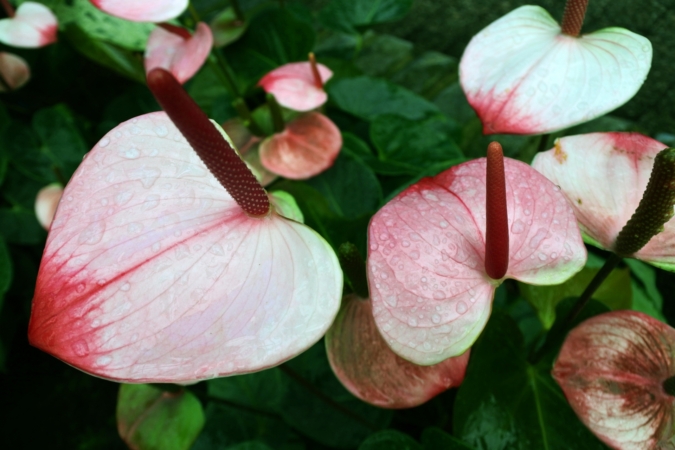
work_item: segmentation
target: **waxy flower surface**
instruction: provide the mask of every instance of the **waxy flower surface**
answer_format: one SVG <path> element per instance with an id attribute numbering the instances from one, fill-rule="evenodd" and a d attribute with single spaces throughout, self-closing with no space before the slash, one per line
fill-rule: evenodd
<path id="1" fill-rule="evenodd" d="M 417 364 L 430 365 L 464 353 L 478 337 L 489 317 L 494 290 L 506 277 L 532 284 L 559 284 L 582 268 L 587 256 L 573 212 L 559 189 L 526 164 L 505 157 L 504 162 L 508 244 L 505 248 L 508 268 L 499 280 L 490 278 L 486 271 L 486 159 L 482 158 L 458 165 L 432 178 L 425 178 L 408 188 L 384 206 L 371 220 L 369 231 L 368 277 L 375 321 L 386 342 L 397 354 Z"/>
<path id="2" fill-rule="evenodd" d="M 17 9 L 13 17 L 0 20 L 0 42 L 9 45 L 17 47 L 33 48 L 42 47 L 50 44 L 56 42 L 57 38 L 58 24 L 57 19 L 50 9 L 40 3 L 32 2 L 24 2 Z"/>
<path id="3" fill-rule="evenodd" d="M 0 52 L 0 75 L 2 78 L 2 83 L 0 83 L 0 92 L 5 92 L 7 89 L 14 90 L 19 88 L 29 81 L 31 73 L 27 62 L 22 58 L 11 53 L 4 52 Z"/>
<path id="4" fill-rule="evenodd" d="M 418 366 L 396 355 L 387 345 L 377 329 L 373 318 L 371 301 L 352 294 L 343 299 L 343 305 L 338 316 L 326 335 L 326 347 L 329 361 L 334 372 L 343 385 L 356 396 L 364 401 L 383 408 L 409 408 L 420 405 L 449 388 L 459 386 L 464 378 L 469 358 L 470 350 L 457 357 L 448 359 L 432 366 Z"/>
<path id="5" fill-rule="evenodd" d="M 304 179 L 318 174 L 330 167 L 337 157 L 342 146 L 342 136 L 336 125 L 324 115 L 317 112 L 310 112 L 299 117 L 287 124 L 283 131 L 274 134 L 261 143 L 259 149 L 260 161 L 267 170 L 290 179 Z"/>
<path id="6" fill-rule="evenodd" d="M 613 133 L 596 133 L 565 137 L 557 140 L 553 149 L 538 154 L 533 161 L 532 166 L 561 188 L 574 210 L 582 230 L 590 242 L 604 249 L 612 250 L 618 235 L 638 207 L 650 177 L 656 155 L 668 146 L 638 133 Z M 641 249 L 631 256 L 668 270 L 675 270 L 675 218 L 664 224 L 664 230 L 655 236 Z"/>
<path id="7" fill-rule="evenodd" d="M 101 10 L 111 15 L 132 21 L 141 22 L 163 22 L 178 17 L 187 7 L 189 0 L 145 0 L 141 1 L 137 0 L 90 0 L 92 4 Z"/>
<path id="8" fill-rule="evenodd" d="M 633 311 L 616 311 L 591 318 L 571 331 L 565 341 L 553 369 L 553 376 L 561 387 L 572 407 L 580 418 L 601 440 L 614 449 L 629 450 L 660 449 L 672 448 L 675 431 L 673 425 L 675 400 L 671 377 L 675 376 L 675 329 L 647 315 Z"/>
<path id="9" fill-rule="evenodd" d="M 258 84 L 268 93 L 273 94 L 280 105 L 298 111 L 309 111 L 319 107 L 327 101 L 327 95 L 322 86 L 332 77 L 332 71 L 322 64 L 316 64 L 314 70 L 311 62 L 298 62 L 284 65 L 270 72 L 262 78 Z"/>
<path id="10" fill-rule="evenodd" d="M 213 43 L 213 38 L 210 28 L 204 23 L 198 23 L 194 35 L 190 36 L 186 29 L 171 26 L 171 31 L 161 27 L 155 28 L 148 39 L 144 61 L 146 74 L 155 68 L 163 68 L 171 72 L 179 82 L 183 83 L 192 77 L 202 66 L 210 53 Z"/>
<path id="11" fill-rule="evenodd" d="M 164 112 L 146 114 L 126 122 L 109 132 L 85 158 L 66 188 L 51 228 L 37 280 L 29 330 L 31 344 L 82 370 L 107 379 L 137 382 L 184 382 L 250 372 L 274 366 L 304 351 L 323 335 L 338 312 L 343 276 L 334 252 L 321 236 L 306 226 L 278 214 L 261 189 L 230 147 L 226 164 L 219 149 L 228 149 L 218 132 L 167 71 L 157 69 L 148 74 L 148 83 L 164 108 L 180 120 L 181 133 Z M 199 158 L 183 134 L 198 146 Z M 254 188 L 263 194 L 263 203 L 252 194 Z"/>
<path id="12" fill-rule="evenodd" d="M 522 6 L 491 24 L 473 38 L 464 52 L 460 65 L 460 81 L 468 100 L 482 121 L 484 133 L 540 134 L 555 131 L 596 118 L 620 106 L 633 97 L 644 81 L 651 66 L 652 50 L 650 42 L 645 38 L 622 28 L 612 27 L 577 37 L 563 33 L 560 26 L 545 10 L 538 6 Z"/>

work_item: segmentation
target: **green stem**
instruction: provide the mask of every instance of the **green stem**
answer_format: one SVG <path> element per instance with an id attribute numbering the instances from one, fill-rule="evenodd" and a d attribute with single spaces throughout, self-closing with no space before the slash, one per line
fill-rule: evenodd
<path id="1" fill-rule="evenodd" d="M 230 0 L 231 5 L 233 9 L 238 20 L 242 22 L 246 21 L 245 20 L 245 17 L 238 0 Z"/>
<path id="2" fill-rule="evenodd" d="M 595 292 L 609 275 L 618 265 L 623 258 L 613 253 L 594 277 L 581 295 L 577 300 L 565 318 L 561 321 L 561 326 L 556 328 L 557 332 L 550 333 L 541 348 L 535 353 L 531 359 L 531 364 L 536 364 L 552 347 L 563 334 L 567 332 L 569 328 L 590 300 Z"/>
<path id="3" fill-rule="evenodd" d="M 241 98 L 237 98 L 232 104 L 235 109 L 242 120 L 244 124 L 249 130 L 253 134 L 259 137 L 263 137 L 265 134 L 253 117 L 245 101 Z"/>
<path id="4" fill-rule="evenodd" d="M 281 133 L 284 129 L 285 125 L 282 114 L 281 109 L 273 94 L 267 93 L 267 101 L 272 119 L 275 133 Z"/>
<path id="5" fill-rule="evenodd" d="M 363 258 L 355 245 L 349 242 L 345 242 L 338 248 L 338 257 L 343 270 L 354 292 L 361 298 L 369 298 L 369 292 L 367 278 L 367 269 Z"/>
<path id="6" fill-rule="evenodd" d="M 538 144 L 537 153 L 539 153 L 546 150 L 547 145 L 550 134 L 547 133 L 540 136 L 540 139 Z"/>

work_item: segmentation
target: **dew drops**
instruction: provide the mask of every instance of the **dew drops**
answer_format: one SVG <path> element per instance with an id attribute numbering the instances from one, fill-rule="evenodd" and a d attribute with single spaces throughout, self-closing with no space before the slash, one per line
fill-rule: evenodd
<path id="1" fill-rule="evenodd" d="M 418 242 L 422 240 L 421 236 L 417 233 L 413 232 L 409 234 L 410 239 L 413 241 L 414 241 Z"/>
<path id="2" fill-rule="evenodd" d="M 132 147 L 123 151 L 122 156 L 126 157 L 128 159 L 135 159 L 139 157 L 140 155 L 140 151 L 136 148 Z"/>
<path id="3" fill-rule="evenodd" d="M 542 261 L 546 261 L 548 257 L 547 256 L 547 255 L 543 253 L 539 253 L 538 256 L 539 260 Z"/>
<path id="4" fill-rule="evenodd" d="M 420 255 L 420 254 L 418 251 L 414 250 L 409 253 L 409 257 L 414 260 L 415 260 L 419 259 Z"/>
<path id="5" fill-rule="evenodd" d="M 440 323 L 441 319 L 440 315 L 438 314 L 433 314 L 431 319 L 433 323 L 437 324 Z"/>
<path id="6" fill-rule="evenodd" d="M 96 319 L 97 320 L 92 321 L 91 326 L 92 328 L 96 328 L 100 326 L 100 320 Z"/>
<path id="7" fill-rule="evenodd" d="M 124 192 L 120 192 L 115 195 L 115 203 L 118 205 L 125 205 L 132 198 L 133 194 L 131 191 L 122 191 Z"/>
<path id="8" fill-rule="evenodd" d="M 127 231 L 132 234 L 136 234 L 140 233 L 143 229 L 144 227 L 141 223 L 135 222 L 131 223 L 127 226 Z"/>
<path id="9" fill-rule="evenodd" d="M 217 244 L 219 243 L 215 243 L 210 247 L 209 252 L 210 253 L 217 256 L 224 256 L 225 252 L 222 246 L 223 245 Z"/>
<path id="10" fill-rule="evenodd" d="M 528 209 L 524 209 L 523 213 L 527 216 L 530 216 L 531 215 L 531 211 Z"/>
<path id="11" fill-rule="evenodd" d="M 104 148 L 110 143 L 110 139 L 107 137 L 105 137 L 98 142 L 99 147 Z"/>
<path id="12" fill-rule="evenodd" d="M 397 297 L 394 295 L 390 295 L 385 298 L 385 302 L 390 306 L 392 307 L 396 307 L 397 305 Z"/>
<path id="13" fill-rule="evenodd" d="M 143 204 L 142 208 L 145 212 L 146 211 L 150 210 L 158 206 L 160 202 L 160 196 L 156 194 L 154 194 L 147 196 L 144 203 Z"/>
<path id="14" fill-rule="evenodd" d="M 112 358 L 109 356 L 100 356 L 96 361 L 96 365 L 99 366 L 105 366 L 109 365 L 112 361 Z"/>
<path id="15" fill-rule="evenodd" d="M 534 237 L 530 240 L 529 245 L 529 247 L 533 249 L 538 247 L 545 238 L 546 238 L 547 234 L 547 230 L 543 228 L 539 228 L 536 233 Z"/>
<path id="16" fill-rule="evenodd" d="M 83 283 L 81 283 L 77 285 L 76 289 L 77 293 L 81 293 L 84 292 L 85 288 L 85 284 Z"/>
<path id="17" fill-rule="evenodd" d="M 526 226 L 524 222 L 519 219 L 518 219 L 512 224 L 511 228 L 511 232 L 514 234 L 520 234 L 524 232 L 526 228 Z"/>
<path id="18" fill-rule="evenodd" d="M 411 245 L 409 241 L 405 240 L 404 239 L 401 243 L 402 246 L 407 248 L 408 247 Z"/>
<path id="19" fill-rule="evenodd" d="M 383 233 L 381 235 L 380 233 L 379 239 L 385 241 L 383 240 L 387 240 L 389 239 L 389 235 L 387 233 Z"/>
<path id="20" fill-rule="evenodd" d="M 77 341 L 72 345 L 72 349 L 75 354 L 80 357 L 83 357 L 88 355 L 89 354 L 89 350 L 87 342 L 81 339 Z"/>
<path id="21" fill-rule="evenodd" d="M 151 246 L 151 250 L 156 253 L 157 252 L 161 249 L 161 244 L 160 242 L 156 242 Z"/>
<path id="22" fill-rule="evenodd" d="M 378 244 L 373 242 L 370 245 L 370 250 L 375 251 L 378 249 Z"/>
<path id="23" fill-rule="evenodd" d="M 78 243 L 82 245 L 94 245 L 99 243 L 102 239 L 105 232 L 105 223 L 102 221 L 97 221 L 89 224 L 80 234 L 78 238 Z"/>
<path id="24" fill-rule="evenodd" d="M 550 255 L 551 259 L 553 259 L 557 258 L 558 254 L 554 252 Z"/>
<path id="25" fill-rule="evenodd" d="M 163 125 L 159 125 L 161 126 L 157 126 L 154 130 L 155 134 L 160 137 L 164 137 L 168 135 L 168 129 Z"/>
<path id="26" fill-rule="evenodd" d="M 445 298 L 446 296 L 444 292 L 440 290 L 436 290 L 433 294 L 433 298 L 437 300 L 441 300 Z"/>
<path id="27" fill-rule="evenodd" d="M 385 279 L 389 278 L 388 277 L 388 274 L 384 272 L 383 271 L 380 275 L 380 278 Z"/>
<path id="28" fill-rule="evenodd" d="M 108 203 L 108 199 L 104 198 L 100 200 L 100 202 L 102 206 L 106 206 Z"/>
<path id="29" fill-rule="evenodd" d="M 468 311 L 468 307 L 466 303 L 462 301 L 461 301 L 457 304 L 456 309 L 457 313 L 459 314 L 463 314 L 467 312 Z"/>
<path id="30" fill-rule="evenodd" d="M 442 228 L 447 228 L 449 226 L 448 222 L 443 220 L 439 222 L 439 226 Z"/>
<path id="31" fill-rule="evenodd" d="M 413 327 L 417 326 L 417 319 L 413 317 L 412 317 L 408 319 L 408 325 Z"/>
<path id="32" fill-rule="evenodd" d="M 130 290 L 130 285 L 127 281 L 127 283 L 125 283 L 121 286 L 120 290 L 125 292 Z"/>

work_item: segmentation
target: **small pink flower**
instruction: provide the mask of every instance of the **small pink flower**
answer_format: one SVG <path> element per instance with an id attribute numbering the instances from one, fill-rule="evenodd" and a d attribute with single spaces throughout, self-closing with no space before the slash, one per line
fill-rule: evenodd
<path id="1" fill-rule="evenodd" d="M 570 404 L 584 424 L 604 442 L 614 449 L 629 450 L 658 449 L 671 448 L 675 430 L 673 426 L 675 400 L 673 387 L 675 371 L 675 330 L 667 325 L 642 313 L 631 311 L 616 311 L 594 317 L 584 322 L 569 333 L 557 359 L 552 374 L 564 392 Z"/>
<path id="2" fill-rule="evenodd" d="M 284 65 L 270 72 L 262 78 L 258 84 L 268 93 L 273 94 L 280 105 L 298 111 L 308 111 L 319 107 L 325 103 L 328 97 L 322 86 L 332 77 L 332 71 L 322 64 L 316 64 L 314 70 L 312 62 L 298 62 Z"/>
<path id="3" fill-rule="evenodd" d="M 58 205 L 63 193 L 63 187 L 58 183 L 53 183 L 43 188 L 38 192 L 35 203 L 35 211 L 38 221 L 44 229 L 49 230 Z"/>
<path id="4" fill-rule="evenodd" d="M 11 90 L 15 90 L 21 87 L 29 81 L 31 74 L 30 69 L 26 61 L 22 58 L 11 53 L 4 52 L 0 52 L 0 74 L 4 83 L 0 85 L 0 92 L 4 92 L 6 90 L 4 85 Z"/>
<path id="5" fill-rule="evenodd" d="M 633 97 L 644 81 L 651 66 L 652 48 L 648 39 L 621 28 L 614 27 L 581 36 L 566 33 L 542 7 L 529 5 L 520 7 L 491 24 L 475 36 L 466 48 L 460 63 L 460 81 L 468 100 L 483 122 L 483 133 L 488 134 L 500 133 L 529 134 L 548 133 L 596 118 L 620 106 Z M 576 34 L 582 23 L 577 23 Z"/>
<path id="6" fill-rule="evenodd" d="M 90 0 L 92 4 L 101 10 L 111 15 L 132 21 L 141 22 L 164 22 L 177 17 L 187 8 L 188 0 Z"/>
<path id="7" fill-rule="evenodd" d="M 650 177 L 656 154 L 668 146 L 638 133 L 613 133 L 595 133 L 561 138 L 556 141 L 554 149 L 538 154 L 532 162 L 533 167 L 561 188 L 571 205 L 586 239 L 591 243 L 605 249 L 612 250 L 618 234 L 637 209 Z M 667 270 L 675 270 L 675 218 L 665 223 L 663 231 L 655 236 L 641 249 L 632 256 Z"/>
<path id="8" fill-rule="evenodd" d="M 173 26 L 168 30 L 159 25 L 150 35 L 145 52 L 145 69 L 148 74 L 152 69 L 160 67 L 170 71 L 180 83 L 184 83 L 194 75 L 204 63 L 209 55 L 213 44 L 213 38 L 210 28 L 204 23 L 199 22 L 195 32 L 191 37 L 185 29 Z M 179 34 L 183 31 L 184 35 Z"/>
<path id="9" fill-rule="evenodd" d="M 397 355 L 389 348 L 377 329 L 373 318 L 371 301 L 352 294 L 344 298 L 341 310 L 326 336 L 326 345 L 329 362 L 335 374 L 345 387 L 357 397 L 364 401 L 379 407 L 396 409 L 413 407 L 421 404 L 450 388 L 459 386 L 464 379 L 470 351 L 432 366 L 419 366 L 403 359 Z"/>
<path id="10" fill-rule="evenodd" d="M 311 177 L 320 173 L 330 167 L 338 155 L 342 145 L 342 136 L 336 125 L 325 116 L 316 112 L 310 112 L 299 117 L 286 125 L 284 130 L 269 137 L 260 144 L 260 159 L 263 166 L 267 169 L 279 175 L 293 179 L 302 179 Z"/>
<path id="11" fill-rule="evenodd" d="M 40 3 L 30 2 L 24 2 L 17 9 L 13 17 L 0 20 L 0 42 L 12 46 L 30 48 L 42 47 L 50 44 L 56 42 L 57 38 L 58 24 L 57 19 L 50 9 Z"/>
<path id="12" fill-rule="evenodd" d="M 386 342 L 400 356 L 417 364 L 430 365 L 464 353 L 476 340 L 488 319 L 495 290 L 506 277 L 537 285 L 559 284 L 580 270 L 584 265 L 586 253 L 573 212 L 559 189 L 527 164 L 504 158 L 500 187 L 498 170 L 481 158 L 454 167 L 432 178 L 424 178 L 395 197 L 372 218 L 369 228 L 368 277 L 375 321 Z M 486 177 L 487 167 L 492 167 L 490 176 Z"/>

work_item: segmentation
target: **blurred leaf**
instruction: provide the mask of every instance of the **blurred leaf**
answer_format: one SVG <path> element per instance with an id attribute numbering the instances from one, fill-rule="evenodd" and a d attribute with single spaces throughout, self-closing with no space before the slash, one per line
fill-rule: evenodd
<path id="1" fill-rule="evenodd" d="M 226 105 L 231 109 L 232 98 L 230 94 L 218 77 L 215 71 L 210 65 L 205 65 L 186 85 L 186 90 L 199 106 L 206 112 L 209 117 L 213 117 L 213 110 L 219 105 Z"/>
<path id="2" fill-rule="evenodd" d="M 473 347 L 466 377 L 458 392 L 454 412 L 454 429 L 458 436 L 470 445 L 484 450 L 519 449 L 601 449 L 605 448 L 578 419 L 567 402 L 562 392 L 550 375 L 551 366 L 548 361 L 533 365 L 527 362 L 521 334 L 512 318 L 495 310 L 480 338 Z"/>
<path id="3" fill-rule="evenodd" d="M 281 412 L 285 421 L 304 434 L 325 445 L 338 448 L 352 448 L 357 446 L 372 432 L 387 426 L 391 419 L 392 412 L 371 406 L 359 400 L 346 390 L 333 374 L 327 359 L 323 342 L 319 342 L 311 348 L 286 364 L 292 370 L 291 374 L 300 375 L 302 381 L 289 374 L 292 379 L 287 392 L 282 402 Z M 324 398 L 320 398 L 312 389 L 318 390 Z"/>
<path id="4" fill-rule="evenodd" d="M 448 450 L 473 450 L 473 448 L 467 445 L 453 436 L 445 432 L 438 428 L 431 427 L 425 429 L 422 434 L 422 443 L 425 450 L 435 450 L 439 449 Z"/>
<path id="5" fill-rule="evenodd" d="M 405 434 L 395 430 L 384 430 L 371 435 L 357 448 L 360 450 L 422 450 L 422 446 L 411 437 Z"/>
<path id="6" fill-rule="evenodd" d="M 430 51 L 424 53 L 400 71 L 393 75 L 392 81 L 428 99 L 433 99 L 443 90 L 454 83 L 458 78 L 458 63 L 457 59 L 438 52 Z M 457 112 L 453 110 L 450 116 L 455 118 Z"/>
<path id="7" fill-rule="evenodd" d="M 193 394 L 183 389 L 177 392 L 167 392 L 151 385 L 143 384 L 134 385 L 122 384 L 120 388 L 116 414 L 119 434 L 130 447 L 145 450 L 188 450 L 199 434 L 204 425 L 205 419 L 201 404 Z"/>
<path id="8" fill-rule="evenodd" d="M 13 278 L 13 268 L 11 258 L 7 247 L 3 238 L 0 237 L 0 313 L 2 310 L 4 295 L 8 290 Z M 0 361 L 0 368 L 2 365 Z"/>
<path id="9" fill-rule="evenodd" d="M 19 171 L 23 176 L 45 185 L 57 180 L 53 168 L 53 161 L 47 154 L 42 151 L 41 145 L 35 132 L 29 127 L 20 122 L 17 122 L 12 125 L 11 131 L 6 129 L 0 133 L 0 145 L 8 156 L 11 166 Z"/>
<path id="10" fill-rule="evenodd" d="M 248 442 L 244 442 L 230 446 L 226 447 L 226 450 L 272 450 L 272 448 L 261 442 L 255 441 L 250 441 Z"/>
<path id="11" fill-rule="evenodd" d="M 370 168 L 358 160 L 341 152 L 331 168 L 305 182 L 321 192 L 328 202 L 333 212 L 347 219 L 351 219 L 369 213 L 373 213 L 377 208 L 382 200 L 382 191 L 378 180 Z"/>
<path id="12" fill-rule="evenodd" d="M 412 0 L 333 0 L 319 13 L 319 19 L 324 26 L 340 31 L 348 33 L 355 33 L 358 27 L 364 27 L 400 19 L 406 15 L 412 6 Z"/>
<path id="13" fill-rule="evenodd" d="M 10 243 L 27 245 L 44 243 L 46 236 L 46 232 L 38 223 L 33 210 L 29 210 L 19 206 L 16 206 L 10 209 L 6 208 L 0 208 L 0 236 L 3 236 L 6 241 Z"/>
<path id="14" fill-rule="evenodd" d="M 65 27 L 64 33 L 71 45 L 81 53 L 95 62 L 103 66 L 113 70 L 119 74 L 141 83 L 145 83 L 145 73 L 142 60 L 142 55 L 135 54 L 131 51 L 97 39 L 88 34 L 78 24 L 72 23 Z"/>
<path id="15" fill-rule="evenodd" d="M 413 44 L 408 41 L 389 35 L 380 35 L 370 32 L 363 37 L 363 46 L 354 62 L 355 66 L 361 70 L 365 75 L 374 76 L 388 76 L 401 69 L 412 60 L 412 56 Z"/>
<path id="16" fill-rule="evenodd" d="M 555 308 L 559 302 L 568 297 L 579 297 L 600 269 L 584 267 L 581 271 L 562 284 L 551 286 L 534 286 L 519 282 L 520 291 L 525 299 L 536 308 L 540 320 L 545 329 L 549 329 L 555 321 Z M 631 283 L 630 270 L 626 268 L 617 268 L 612 271 L 608 277 L 595 292 L 592 298 L 607 305 L 611 310 L 630 309 L 633 302 L 631 290 Z"/>
<path id="17" fill-rule="evenodd" d="M 45 187 L 45 183 L 27 177 L 17 170 L 13 170 L 8 172 L 6 179 L 2 187 L 2 196 L 13 206 L 20 206 L 29 210 L 34 210 L 35 202 L 39 190 Z"/>
<path id="18" fill-rule="evenodd" d="M 96 130 L 98 135 L 102 136 L 120 124 L 135 117 L 151 112 L 158 111 L 161 109 L 147 87 L 135 84 L 122 92 L 119 92 L 115 99 L 106 106 L 103 112 L 103 117 Z"/>
<path id="19" fill-rule="evenodd" d="M 287 389 L 288 379 L 282 374 L 278 368 L 273 368 L 250 374 L 218 378 L 207 381 L 208 393 L 210 397 L 228 401 L 238 405 L 251 407 L 271 412 L 278 412 L 279 405 Z"/>
<path id="20" fill-rule="evenodd" d="M 315 52 L 318 58 L 322 60 L 327 57 L 339 58 L 346 62 L 351 61 L 357 54 L 361 45 L 361 35 L 326 30 L 325 32 L 320 34 L 315 48 Z"/>
<path id="21" fill-rule="evenodd" d="M 406 89 L 382 79 L 361 76 L 359 77 L 336 80 L 326 86 L 329 96 L 329 100 L 341 109 L 360 118 L 370 121 L 374 119 L 379 115 L 388 114 L 396 115 L 413 120 L 419 120 L 427 115 L 439 112 L 434 104 Z"/>
<path id="22" fill-rule="evenodd" d="M 115 17 L 104 12 L 93 6 L 89 0 L 71 0 L 59 4 L 55 11 L 61 26 L 70 24 L 74 22 L 81 30 L 94 39 L 108 42 L 129 50 L 138 51 L 144 51 L 150 33 L 156 27 L 153 23 L 135 22 Z"/>
<path id="23" fill-rule="evenodd" d="M 391 168 L 388 174 L 399 174 L 403 173 L 416 174 L 423 170 L 431 165 L 456 160 L 464 157 L 452 138 L 456 134 L 457 128 L 454 122 L 441 115 L 436 115 L 423 120 L 409 120 L 405 118 L 391 115 L 377 117 L 371 124 L 370 133 L 371 139 L 378 151 L 379 160 L 388 164 Z"/>
<path id="24" fill-rule="evenodd" d="M 634 259 L 626 258 L 623 260 L 628 266 L 634 276 L 631 283 L 633 298 L 632 309 L 642 312 L 664 322 L 667 322 L 662 312 L 663 302 L 663 298 L 656 285 L 656 276 L 655 269 L 651 266 Z"/>
<path id="25" fill-rule="evenodd" d="M 214 47 L 218 48 L 223 47 L 239 39 L 246 30 L 247 26 L 247 23 L 238 19 L 233 8 L 229 7 L 218 14 L 210 23 L 210 27 L 212 31 L 214 40 Z"/>

